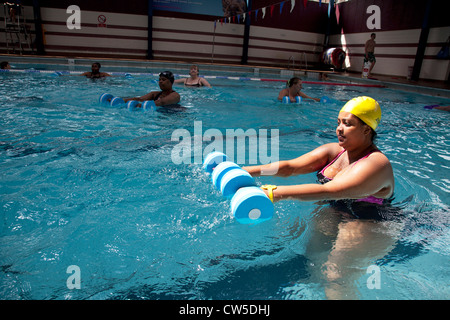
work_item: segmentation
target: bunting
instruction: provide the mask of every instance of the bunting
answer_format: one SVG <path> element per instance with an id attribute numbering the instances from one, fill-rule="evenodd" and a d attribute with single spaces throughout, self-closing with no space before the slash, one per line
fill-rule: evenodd
<path id="1" fill-rule="evenodd" d="M 340 13 L 339 8 L 337 2 L 335 5 L 335 12 L 338 25 L 339 23 L 340 17 Z"/>
<path id="2" fill-rule="evenodd" d="M 241 15 L 242 17 L 242 22 L 245 22 L 246 19 L 251 19 L 252 12 L 254 12 L 254 20 L 257 21 L 258 17 L 259 9 L 262 13 L 262 19 L 265 19 L 267 7 L 270 9 L 270 17 L 272 18 L 276 6 L 279 6 L 279 12 L 281 16 L 283 8 L 286 2 L 290 2 L 291 6 L 289 12 L 292 13 L 294 9 L 297 0 L 285 0 L 265 7 L 256 9 L 241 13 L 231 17 L 226 17 L 216 20 L 215 23 L 220 22 L 222 26 L 224 22 L 225 23 L 229 23 L 234 22 L 241 23 Z M 303 2 L 303 7 L 306 8 L 308 0 L 298 0 Z M 328 9 L 328 13 L 330 16 L 330 3 L 335 1 L 330 1 Z M 322 0 L 319 0 L 319 7 L 322 3 Z"/>

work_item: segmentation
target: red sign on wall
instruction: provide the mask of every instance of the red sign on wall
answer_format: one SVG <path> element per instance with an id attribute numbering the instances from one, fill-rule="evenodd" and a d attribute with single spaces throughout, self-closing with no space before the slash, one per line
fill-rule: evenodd
<path id="1" fill-rule="evenodd" d="M 98 25 L 96 26 L 101 27 L 105 27 L 105 28 L 107 27 L 106 23 L 106 19 L 107 20 L 105 15 L 99 15 L 98 18 Z"/>

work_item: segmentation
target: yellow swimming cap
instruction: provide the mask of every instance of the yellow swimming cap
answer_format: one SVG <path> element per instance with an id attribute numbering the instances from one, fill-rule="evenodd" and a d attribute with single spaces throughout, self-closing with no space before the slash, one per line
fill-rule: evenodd
<path id="1" fill-rule="evenodd" d="M 369 126 L 374 130 L 376 129 L 381 119 L 381 109 L 377 101 L 372 98 L 365 96 L 361 96 L 348 101 L 339 112 L 347 112 L 351 113 L 356 116 Z"/>

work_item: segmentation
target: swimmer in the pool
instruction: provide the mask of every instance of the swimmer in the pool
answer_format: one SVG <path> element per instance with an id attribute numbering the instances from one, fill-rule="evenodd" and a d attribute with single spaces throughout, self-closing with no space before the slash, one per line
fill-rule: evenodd
<path id="1" fill-rule="evenodd" d="M 179 103 L 180 99 L 180 95 L 175 91 L 172 88 L 174 81 L 174 75 L 169 71 L 165 71 L 159 74 L 159 81 L 158 83 L 161 91 L 153 91 L 147 94 L 140 97 L 125 98 L 123 102 L 127 102 L 132 100 L 141 101 L 141 102 L 150 100 L 154 101 L 156 106 L 164 106 L 175 105 Z"/>
<path id="2" fill-rule="evenodd" d="M 347 102 L 338 114 L 336 133 L 339 142 L 323 145 L 310 152 L 291 160 L 278 162 L 266 165 L 244 167 L 252 176 L 267 175 L 286 176 L 311 173 L 317 171 L 318 180 L 320 184 L 308 184 L 284 186 L 267 186 L 262 189 L 274 201 L 289 199 L 295 199 L 304 201 L 353 199 L 355 201 L 376 205 L 385 203 L 394 194 L 394 179 L 393 170 L 389 160 L 374 144 L 375 131 L 381 119 L 381 110 L 378 102 L 369 97 L 357 97 Z"/>
<path id="3" fill-rule="evenodd" d="M 201 87 L 205 86 L 210 88 L 211 86 L 207 80 L 201 77 L 199 77 L 199 69 L 197 65 L 191 65 L 189 73 L 190 77 L 188 78 L 178 79 L 173 82 L 176 84 L 184 83 L 184 86 L 191 87 Z"/>
<path id="4" fill-rule="evenodd" d="M 110 77 L 111 75 L 107 73 L 103 72 L 100 72 L 101 64 L 97 62 L 94 62 L 91 67 L 91 72 L 85 72 L 81 74 L 81 76 L 85 76 L 87 78 L 95 79 L 99 78 Z"/>
<path id="5" fill-rule="evenodd" d="M 309 96 L 302 92 L 301 93 L 302 85 L 302 81 L 301 79 L 297 77 L 292 77 L 287 83 L 287 88 L 282 89 L 279 93 L 278 100 L 282 101 L 283 97 L 287 96 L 289 97 L 291 102 L 295 102 L 296 100 L 295 101 L 296 96 L 299 96 L 305 99 L 311 99 L 315 101 L 320 101 L 320 98 L 313 98 Z"/>
<path id="6" fill-rule="evenodd" d="M 10 62 L 4 61 L 0 63 L 0 69 L 3 70 L 10 70 L 11 68 L 10 64 L 8 63 Z"/>

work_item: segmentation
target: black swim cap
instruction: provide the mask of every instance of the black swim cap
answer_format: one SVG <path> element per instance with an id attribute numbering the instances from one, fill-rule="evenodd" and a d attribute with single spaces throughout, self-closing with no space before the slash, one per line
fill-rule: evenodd
<path id="1" fill-rule="evenodd" d="M 164 71 L 159 74 L 160 77 L 164 77 L 170 80 L 173 85 L 174 82 L 174 76 L 172 72 L 168 71 Z"/>

